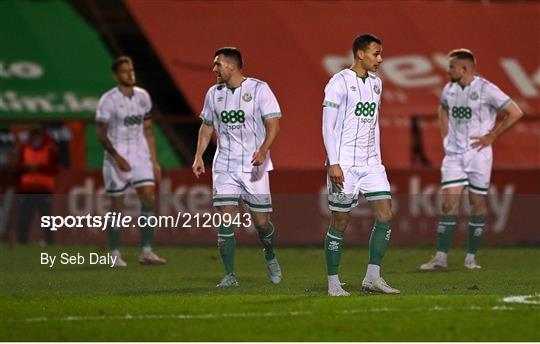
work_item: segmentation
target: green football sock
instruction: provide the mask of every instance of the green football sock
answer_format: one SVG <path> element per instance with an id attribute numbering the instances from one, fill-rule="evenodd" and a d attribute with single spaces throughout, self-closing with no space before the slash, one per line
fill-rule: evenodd
<path id="1" fill-rule="evenodd" d="M 452 238 L 456 227 L 457 219 L 457 215 L 447 215 L 441 214 L 438 226 L 437 233 L 437 251 L 439 251 L 447 253 L 449 249 Z"/>
<path id="2" fill-rule="evenodd" d="M 233 227 L 220 226 L 218 232 L 218 245 L 221 257 L 227 274 L 234 274 L 234 258 L 235 244 L 234 231 Z"/>
<path id="3" fill-rule="evenodd" d="M 329 227 L 325 240 L 325 250 L 327 265 L 327 271 L 329 276 L 336 275 L 338 274 L 341 255 L 342 250 L 343 246 L 343 232 L 336 229 Z"/>
<path id="4" fill-rule="evenodd" d="M 141 233 L 141 245 L 143 248 L 146 247 L 151 247 L 152 243 L 152 240 L 154 232 L 154 228 L 148 224 L 148 221 L 149 217 L 154 215 L 154 211 L 153 207 L 143 207 L 141 211 L 141 217 L 145 218 L 145 226 L 141 228 L 140 227 Z"/>
<path id="5" fill-rule="evenodd" d="M 485 219 L 484 215 L 471 215 L 469 219 L 468 232 L 468 247 L 467 252 L 471 254 L 475 254 L 479 248 L 484 227 L 485 223 Z"/>
<path id="6" fill-rule="evenodd" d="M 369 244 L 369 264 L 380 265 L 385 254 L 388 244 L 390 238 L 391 228 L 391 224 L 388 222 L 384 222 L 376 220 L 370 237 Z"/>
<path id="7" fill-rule="evenodd" d="M 265 259 L 268 261 L 274 259 L 275 255 L 273 246 L 274 242 L 275 228 L 273 224 L 270 221 L 268 227 L 262 228 L 256 227 L 260 240 L 263 245 L 264 249 Z"/>
<path id="8" fill-rule="evenodd" d="M 119 249 L 120 237 L 120 229 L 117 227 L 112 225 L 112 219 L 107 226 L 108 238 L 109 247 L 111 251 L 114 251 Z"/>

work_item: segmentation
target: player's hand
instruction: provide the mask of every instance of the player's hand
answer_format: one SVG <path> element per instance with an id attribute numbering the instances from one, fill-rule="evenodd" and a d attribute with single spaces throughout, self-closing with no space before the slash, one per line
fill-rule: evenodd
<path id="1" fill-rule="evenodd" d="M 158 183 L 161 181 L 162 174 L 161 171 L 161 168 L 159 164 L 157 163 L 153 163 L 153 170 L 154 178 L 157 184 Z"/>
<path id="2" fill-rule="evenodd" d="M 198 157 L 196 156 L 193 164 L 192 167 L 193 172 L 197 179 L 200 175 L 205 173 L 204 163 L 201 157 Z"/>
<path id="3" fill-rule="evenodd" d="M 486 147 L 490 145 L 495 141 L 495 137 L 491 134 L 488 134 L 484 136 L 474 136 L 470 139 L 474 140 L 471 145 L 471 148 L 474 149 L 478 148 L 478 152 L 479 151 Z"/>
<path id="4" fill-rule="evenodd" d="M 115 156 L 115 161 L 120 170 L 124 172 L 127 172 L 131 170 L 131 166 L 130 165 L 122 156 L 118 155 Z"/>
<path id="5" fill-rule="evenodd" d="M 265 160 L 267 151 L 262 150 L 258 150 L 253 154 L 251 163 L 252 163 L 253 166 L 260 166 L 264 161 Z"/>
<path id="6" fill-rule="evenodd" d="M 343 172 L 339 164 L 335 164 L 328 167 L 328 174 L 330 179 L 332 183 L 338 187 L 339 191 L 343 191 L 343 187 L 344 177 Z"/>

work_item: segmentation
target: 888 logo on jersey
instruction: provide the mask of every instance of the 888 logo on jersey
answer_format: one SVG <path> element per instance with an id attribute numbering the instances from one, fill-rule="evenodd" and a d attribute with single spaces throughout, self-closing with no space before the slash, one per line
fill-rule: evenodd
<path id="1" fill-rule="evenodd" d="M 245 117 L 245 112 L 242 110 L 223 110 L 220 114 L 220 119 L 222 123 L 227 124 L 229 129 L 237 129 L 242 128 L 244 127 Z"/>
<path id="2" fill-rule="evenodd" d="M 451 109 L 451 116 L 456 119 L 463 119 L 467 120 L 471 118 L 472 116 L 472 110 L 470 107 L 454 106 Z"/>
<path id="3" fill-rule="evenodd" d="M 374 102 L 357 102 L 356 107 L 354 112 L 357 117 L 363 117 L 360 119 L 362 123 L 368 122 L 370 123 L 374 121 L 373 120 L 377 106 L 378 105 Z"/>

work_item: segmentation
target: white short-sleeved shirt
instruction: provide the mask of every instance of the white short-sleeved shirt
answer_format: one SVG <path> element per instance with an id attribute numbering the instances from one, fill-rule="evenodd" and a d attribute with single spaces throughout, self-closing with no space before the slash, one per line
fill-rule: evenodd
<path id="1" fill-rule="evenodd" d="M 151 117 L 152 100 L 146 90 L 138 87 L 134 87 L 134 95 L 130 97 L 123 95 L 119 89 L 115 87 L 106 93 L 100 98 L 97 109 L 96 117 L 96 121 L 107 123 L 108 127 L 107 135 L 116 151 L 131 164 L 142 159 L 150 159 L 150 152 L 147 141 L 144 136 L 144 120 Z M 106 151 L 104 159 L 110 158 Z"/>
<path id="2" fill-rule="evenodd" d="M 238 172 L 269 171 L 273 169 L 269 153 L 261 166 L 256 167 L 251 164 L 253 153 L 258 150 L 264 141 L 266 136 L 265 120 L 272 118 L 281 118 L 281 112 L 278 102 L 267 83 L 253 78 L 246 78 L 239 87 L 232 89 L 227 88 L 224 84 L 215 85 L 210 88 L 206 95 L 203 109 L 200 116 L 206 124 L 213 125 L 217 133 L 217 149 L 213 163 L 213 170 L 220 172 Z"/>
<path id="3" fill-rule="evenodd" d="M 441 95 L 441 106 L 448 111 L 449 117 L 449 123 L 448 134 L 444 140 L 444 146 L 446 153 L 464 153 L 471 149 L 472 137 L 486 135 L 491 131 L 495 124 L 497 111 L 506 107 L 511 101 L 510 97 L 498 88 L 497 86 L 485 79 L 480 77 L 475 77 L 468 86 L 463 87 L 456 82 L 446 84 Z"/>
<path id="4" fill-rule="evenodd" d="M 338 108 L 338 116 L 334 130 L 339 164 L 343 166 L 364 166 L 382 163 L 380 148 L 379 116 L 382 87 L 382 80 L 370 72 L 366 78 L 360 78 L 352 69 L 344 69 L 332 77 L 326 86 L 323 105 Z"/>

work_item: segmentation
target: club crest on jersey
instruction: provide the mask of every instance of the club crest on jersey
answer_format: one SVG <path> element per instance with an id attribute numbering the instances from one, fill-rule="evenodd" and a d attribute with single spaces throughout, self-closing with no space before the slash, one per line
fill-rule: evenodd
<path id="1" fill-rule="evenodd" d="M 470 95 L 470 99 L 473 100 L 473 101 L 478 99 L 479 97 L 478 93 L 473 91 Z"/>
<path id="2" fill-rule="evenodd" d="M 140 100 L 139 103 L 140 107 L 145 108 L 146 106 L 146 102 L 144 100 Z"/>
<path id="3" fill-rule="evenodd" d="M 116 187 L 116 183 L 113 181 L 112 181 L 109 186 L 110 189 L 114 189 Z"/>
<path id="4" fill-rule="evenodd" d="M 379 86 L 380 85 L 375 84 L 373 88 L 374 92 L 378 95 L 380 94 L 381 90 Z"/>
<path id="5" fill-rule="evenodd" d="M 338 201 L 342 202 L 345 201 L 346 197 L 345 193 L 344 192 L 340 192 L 338 193 L 337 193 L 336 197 Z"/>
<path id="6" fill-rule="evenodd" d="M 242 98 L 245 102 L 249 102 L 253 99 L 251 94 L 247 93 L 245 93 L 242 97 Z"/>

